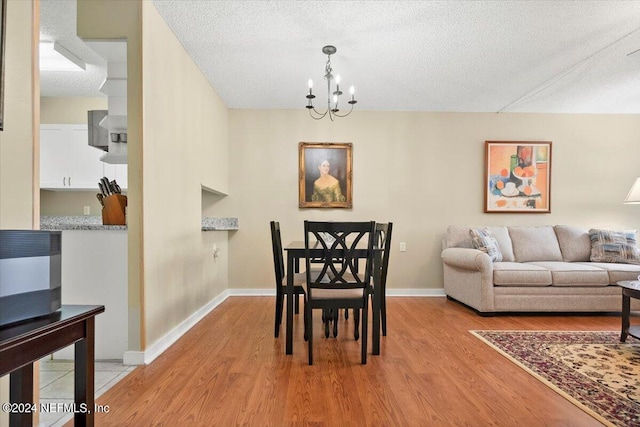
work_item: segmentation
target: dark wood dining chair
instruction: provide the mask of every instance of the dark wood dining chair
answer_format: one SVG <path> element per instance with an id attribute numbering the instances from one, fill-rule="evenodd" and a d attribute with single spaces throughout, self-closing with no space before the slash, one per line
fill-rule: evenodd
<path id="1" fill-rule="evenodd" d="M 362 311 L 361 334 L 361 363 L 366 364 L 367 349 L 368 303 L 370 292 L 370 282 L 372 269 L 375 222 L 330 222 L 304 221 L 305 239 L 306 285 L 304 310 L 305 314 L 305 337 L 308 341 L 309 364 L 313 365 L 313 309 L 320 309 L 337 313 L 339 309 L 353 309 Z M 358 259 L 366 259 L 365 272 L 358 274 Z M 318 270 L 317 274 L 311 274 L 312 260 Z M 334 240 L 329 244 L 323 236 L 329 234 Z M 343 262 L 336 264 L 335 259 L 339 259 Z"/>
<path id="2" fill-rule="evenodd" d="M 382 249 L 382 255 L 381 262 L 378 266 L 379 270 L 373 273 L 378 273 L 378 283 L 372 282 L 372 288 L 374 292 L 378 291 L 374 286 L 379 286 L 381 308 L 380 309 L 382 329 L 382 335 L 387 336 L 386 303 L 386 284 L 391 245 L 392 228 L 393 224 L 390 222 L 388 223 L 376 223 L 374 245 L 374 249 Z"/>
<path id="3" fill-rule="evenodd" d="M 387 223 L 376 223 L 375 229 L 374 248 L 374 256 L 381 255 L 380 263 L 376 266 L 375 262 L 371 270 L 373 275 L 378 274 L 378 282 L 380 289 L 380 293 L 381 297 L 380 304 L 382 331 L 382 335 L 386 336 L 387 332 L 386 309 L 386 281 L 390 254 L 392 230 L 392 222 Z M 358 327 L 359 319 L 359 310 L 354 310 L 355 325 L 354 332 L 354 337 L 357 341 L 359 337 Z M 338 317 L 335 313 L 333 319 L 334 323 L 333 336 L 337 337 L 337 327 Z M 371 283 L 372 297 L 375 290 L 376 282 L 372 276 Z M 345 310 L 345 319 L 348 319 L 348 310 Z M 382 250 L 380 254 L 376 253 L 376 250 Z M 379 270 L 374 271 L 375 267 Z"/>
<path id="4" fill-rule="evenodd" d="M 274 266 L 276 290 L 275 330 L 273 335 L 278 338 L 283 312 L 284 298 L 286 294 L 286 284 L 287 279 L 285 273 L 284 259 L 280 227 L 280 222 L 272 221 L 270 223 Z M 294 277 L 294 286 L 295 312 L 299 313 L 299 296 L 305 293 L 303 285 L 306 279 L 306 273 L 297 273 Z"/>

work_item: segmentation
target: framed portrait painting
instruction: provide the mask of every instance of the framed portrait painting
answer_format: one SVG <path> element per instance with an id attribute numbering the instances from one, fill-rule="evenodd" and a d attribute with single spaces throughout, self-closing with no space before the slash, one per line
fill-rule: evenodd
<path id="1" fill-rule="evenodd" d="M 300 142 L 299 147 L 299 208 L 352 208 L 352 143 L 308 143 Z"/>
<path id="2" fill-rule="evenodd" d="M 552 143 L 547 141 L 542 142 L 532 141 L 485 141 L 485 213 L 550 213 L 551 156 Z"/>

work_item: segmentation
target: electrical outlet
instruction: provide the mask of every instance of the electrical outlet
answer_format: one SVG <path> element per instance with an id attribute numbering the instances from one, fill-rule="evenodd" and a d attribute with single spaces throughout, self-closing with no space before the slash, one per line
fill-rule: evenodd
<path id="1" fill-rule="evenodd" d="M 83 214 L 86 215 L 90 215 L 90 206 L 84 206 L 83 210 Z"/>
<path id="2" fill-rule="evenodd" d="M 406 250 L 406 242 L 400 242 L 400 250 L 401 252 L 405 252 Z"/>

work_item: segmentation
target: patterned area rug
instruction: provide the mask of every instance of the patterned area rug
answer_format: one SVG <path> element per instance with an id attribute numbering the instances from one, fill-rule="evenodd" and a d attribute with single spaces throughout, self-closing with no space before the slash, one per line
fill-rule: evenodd
<path id="1" fill-rule="evenodd" d="M 511 360 L 605 425 L 612 426 L 640 426 L 640 341 L 629 336 L 624 344 L 619 343 L 620 332 L 551 332 L 529 331 L 469 331 L 474 335 Z"/>

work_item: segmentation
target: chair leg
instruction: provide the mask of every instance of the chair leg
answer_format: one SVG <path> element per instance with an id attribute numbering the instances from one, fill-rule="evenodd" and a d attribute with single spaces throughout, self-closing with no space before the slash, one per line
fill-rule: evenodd
<path id="1" fill-rule="evenodd" d="M 386 312 L 386 299 L 383 294 L 381 301 L 381 315 L 382 331 L 382 335 L 385 336 L 387 335 L 387 331 Z"/>
<path id="2" fill-rule="evenodd" d="M 310 304 L 306 306 L 305 315 L 307 319 L 307 323 L 308 329 L 307 328 L 308 347 L 308 351 L 309 365 L 313 365 L 313 331 L 312 312 L 312 308 Z"/>
<path id="3" fill-rule="evenodd" d="M 367 360 L 367 348 L 368 326 L 368 305 L 366 304 L 362 309 L 363 313 L 362 314 L 362 339 L 361 360 L 361 364 L 366 364 Z"/>
<path id="4" fill-rule="evenodd" d="M 330 331 L 331 311 L 325 311 L 323 308 L 323 320 L 324 328 L 325 338 L 329 338 Z"/>
<path id="5" fill-rule="evenodd" d="M 304 302 L 303 309 L 303 315 L 304 333 L 304 340 L 308 342 L 308 327 L 307 304 L 306 297 L 303 302 Z"/>
<path id="6" fill-rule="evenodd" d="M 299 298 L 300 294 L 299 293 L 295 293 L 294 296 L 294 312 L 295 314 L 299 314 Z"/>
<path id="7" fill-rule="evenodd" d="M 282 292 L 277 292 L 276 298 L 275 317 L 275 326 L 274 335 L 277 339 L 279 337 L 279 333 L 280 327 L 282 320 L 283 308 L 284 296 Z"/>
<path id="8" fill-rule="evenodd" d="M 353 310 L 354 318 L 354 339 L 357 341 L 359 338 L 359 334 L 360 314 L 360 310 L 356 309 Z"/>
<path id="9" fill-rule="evenodd" d="M 333 323 L 334 321 L 333 330 L 333 337 L 336 338 L 338 334 L 338 325 L 339 313 L 339 309 L 335 309 L 333 313 Z"/>

